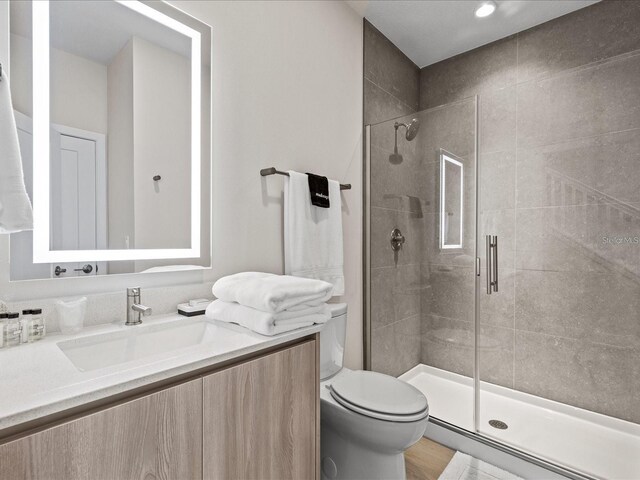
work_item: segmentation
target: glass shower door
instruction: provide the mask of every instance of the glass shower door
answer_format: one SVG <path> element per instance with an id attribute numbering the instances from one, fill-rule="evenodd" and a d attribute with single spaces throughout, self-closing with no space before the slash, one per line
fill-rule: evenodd
<path id="1" fill-rule="evenodd" d="M 474 431 L 474 394 L 476 283 L 476 98 L 474 97 L 369 126 L 367 146 L 368 210 L 367 216 L 368 260 L 367 268 L 369 336 L 368 368 L 402 378 L 416 386 L 428 396 L 431 416 Z"/>
<path id="2" fill-rule="evenodd" d="M 638 99 L 640 84 L 630 81 L 640 69 L 640 56 L 637 52 L 520 83 L 509 100 L 518 105 L 515 131 L 493 132 L 494 138 L 501 138 L 502 151 L 480 148 L 480 190 L 478 250 L 485 266 L 485 235 L 498 236 L 499 291 L 487 294 L 485 274 L 481 276 L 479 321 L 478 362 L 480 383 L 477 426 L 480 433 L 576 471 L 604 478 L 639 478 L 640 474 L 640 285 L 640 155 Z M 480 96 L 479 106 L 491 109 L 492 96 Z M 480 124 L 480 133 L 491 126 Z"/>

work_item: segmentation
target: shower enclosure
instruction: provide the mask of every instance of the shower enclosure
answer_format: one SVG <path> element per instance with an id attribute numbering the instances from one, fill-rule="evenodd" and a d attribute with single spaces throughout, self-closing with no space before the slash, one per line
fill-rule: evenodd
<path id="1" fill-rule="evenodd" d="M 434 422 L 576 478 L 640 478 L 640 258 L 640 135 L 640 114 L 618 102 L 626 95 L 638 97 L 640 89 L 622 75 L 640 67 L 640 55 L 635 53 L 573 70 L 543 82 L 534 80 L 518 87 L 540 120 L 535 125 L 521 112 L 512 152 L 488 148 L 492 119 L 483 114 L 483 94 L 365 127 L 366 368 L 402 378 L 426 393 Z M 582 92 L 592 100 L 580 99 L 570 91 L 580 75 L 592 82 L 616 82 L 604 95 L 593 89 Z M 411 139 L 398 124 L 405 124 L 414 134 Z M 590 121 L 565 121 L 568 114 Z M 627 109 L 624 116 L 614 108 Z"/>

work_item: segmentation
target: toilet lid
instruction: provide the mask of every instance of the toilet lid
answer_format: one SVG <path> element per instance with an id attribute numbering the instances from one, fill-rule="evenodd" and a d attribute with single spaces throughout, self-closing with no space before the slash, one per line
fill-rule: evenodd
<path id="1" fill-rule="evenodd" d="M 417 389 L 411 385 L 388 375 L 367 371 L 349 371 L 336 378 L 331 384 L 331 393 L 334 399 L 345 407 L 360 413 L 377 418 L 394 421 L 416 421 L 428 415 L 428 405 L 426 397 Z"/>

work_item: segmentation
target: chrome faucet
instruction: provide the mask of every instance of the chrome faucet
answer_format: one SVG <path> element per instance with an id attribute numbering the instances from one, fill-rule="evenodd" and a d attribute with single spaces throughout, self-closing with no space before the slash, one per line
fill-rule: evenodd
<path id="1" fill-rule="evenodd" d="M 137 325 L 142 323 L 141 315 L 147 316 L 152 314 L 152 308 L 145 306 L 140 303 L 141 299 L 140 287 L 127 288 L 127 318 L 125 324 L 126 326 Z"/>

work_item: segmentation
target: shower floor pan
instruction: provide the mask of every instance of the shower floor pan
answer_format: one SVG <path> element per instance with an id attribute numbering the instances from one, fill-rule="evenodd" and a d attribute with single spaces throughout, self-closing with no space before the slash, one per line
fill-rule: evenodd
<path id="1" fill-rule="evenodd" d="M 488 383 L 481 381 L 479 433 L 545 459 L 591 476 L 609 479 L 640 479 L 640 425 Z M 473 379 L 433 367 L 420 364 L 399 377 L 416 387 L 426 395 L 430 408 L 430 415 L 473 432 Z"/>

